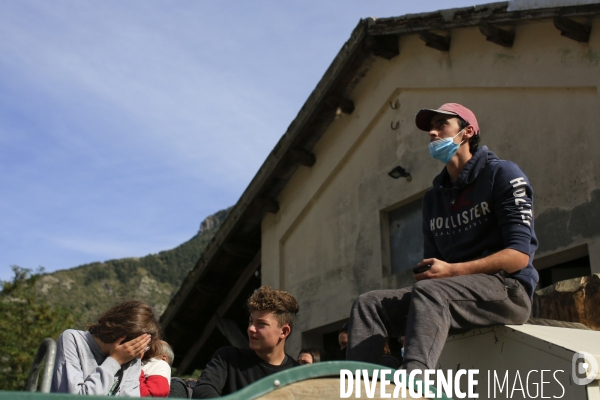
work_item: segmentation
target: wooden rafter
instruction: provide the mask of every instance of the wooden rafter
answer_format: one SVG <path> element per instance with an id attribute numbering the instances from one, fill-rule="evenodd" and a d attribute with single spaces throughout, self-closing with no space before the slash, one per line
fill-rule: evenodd
<path id="1" fill-rule="evenodd" d="M 485 37 L 486 35 L 486 40 L 504 47 L 512 47 L 514 41 L 515 35 L 514 31 L 510 31 L 485 22 L 481 22 L 479 26 L 480 31 Z"/>
<path id="2" fill-rule="evenodd" d="M 277 213 L 279 210 L 279 203 L 276 201 L 272 199 L 264 198 L 257 198 L 254 200 L 254 204 L 260 208 L 262 212 Z"/>
<path id="3" fill-rule="evenodd" d="M 365 49 L 370 52 L 374 55 L 383 58 L 387 59 L 391 59 L 400 54 L 399 39 L 398 35 L 392 34 L 387 35 L 370 35 L 365 38 Z"/>
<path id="4" fill-rule="evenodd" d="M 184 358 L 178 366 L 178 371 L 185 373 L 189 372 L 188 370 L 192 365 L 192 363 L 198 352 L 206 342 L 215 328 L 217 327 L 218 319 L 222 317 L 233 303 L 260 265 L 261 261 L 261 252 L 259 251 L 248 265 L 229 292 L 226 298 L 217 309 L 211 318 L 206 324 L 200 336 L 187 352 Z"/>
<path id="5" fill-rule="evenodd" d="M 563 17 L 554 17 L 554 24 L 557 29 L 561 31 L 561 35 L 579 42 L 587 43 L 589 40 L 591 29 L 589 25 L 582 24 L 575 21 L 571 19 Z"/>
<path id="6" fill-rule="evenodd" d="M 450 36 L 444 36 L 433 33 L 428 31 L 424 31 L 419 33 L 419 37 L 425 42 L 426 46 L 436 49 L 440 51 L 445 51 L 445 52 L 449 51 L 451 39 Z"/>
<path id="7" fill-rule="evenodd" d="M 258 249 L 254 246 L 236 243 L 227 242 L 222 245 L 223 248 L 226 252 L 235 257 L 248 257 L 254 255 Z"/>
<path id="8" fill-rule="evenodd" d="M 334 110 L 340 109 L 344 114 L 352 114 L 355 108 L 354 103 L 352 100 L 346 98 L 340 97 L 333 95 L 331 95 L 326 98 L 325 103 L 326 106 L 330 107 Z"/>
<path id="9" fill-rule="evenodd" d="M 292 151 L 291 149 L 291 154 L 294 161 L 301 165 L 309 167 L 311 167 L 315 164 L 316 160 L 315 154 L 299 149 L 293 149 Z"/>

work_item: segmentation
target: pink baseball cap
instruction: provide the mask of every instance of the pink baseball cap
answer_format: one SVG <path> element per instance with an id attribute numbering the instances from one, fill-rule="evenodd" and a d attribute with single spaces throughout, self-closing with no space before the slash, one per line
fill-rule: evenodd
<path id="1" fill-rule="evenodd" d="M 431 127 L 431 119 L 437 114 L 442 114 L 456 116 L 461 118 L 474 128 L 474 134 L 479 136 L 480 132 L 477 120 L 473 112 L 469 109 L 457 103 L 445 103 L 437 109 L 421 109 L 416 115 L 415 123 L 418 128 L 423 131 L 429 132 Z"/>

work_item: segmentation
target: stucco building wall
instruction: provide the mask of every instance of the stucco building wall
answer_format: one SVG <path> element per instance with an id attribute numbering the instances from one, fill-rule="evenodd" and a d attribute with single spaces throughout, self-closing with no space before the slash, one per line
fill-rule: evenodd
<path id="1" fill-rule="evenodd" d="M 400 54 L 390 61 L 374 58 L 370 70 L 350 95 L 355 104 L 355 111 L 334 121 L 313 150 L 317 161 L 311 168 L 300 167 L 278 197 L 280 212 L 266 215 L 262 222 L 262 282 L 289 291 L 297 297 L 301 310 L 288 349 L 292 355 L 299 349 L 303 332 L 333 323 L 347 317 L 352 303 L 358 294 L 374 289 L 400 287 L 413 284 L 411 271 L 391 274 L 387 212 L 421 198 L 443 166 L 428 155 L 428 136 L 414 126 L 414 115 L 421 108 L 434 108 L 446 102 L 459 102 L 472 109 L 478 118 L 481 131 L 481 144 L 486 145 L 501 158 L 515 161 L 530 178 L 535 192 L 534 203 L 535 225 L 540 244 L 536 259 L 540 268 L 551 265 L 554 257 L 568 258 L 585 252 L 589 253 L 592 272 L 600 272 L 600 103 L 598 89 L 600 81 L 600 19 L 594 19 L 589 43 L 580 43 L 561 36 L 550 20 L 515 25 L 516 38 L 512 49 L 489 43 L 476 27 L 451 30 L 451 51 L 443 52 L 426 47 L 416 34 L 400 37 Z M 386 173 L 399 164 L 411 173 L 412 181 L 391 179 Z"/>

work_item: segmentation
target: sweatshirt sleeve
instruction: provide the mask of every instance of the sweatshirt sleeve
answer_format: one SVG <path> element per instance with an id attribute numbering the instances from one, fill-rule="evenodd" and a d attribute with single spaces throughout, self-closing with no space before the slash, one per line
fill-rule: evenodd
<path id="1" fill-rule="evenodd" d="M 158 375 L 153 375 L 145 377 L 142 371 L 140 377 L 140 393 L 141 397 L 168 397 L 170 391 L 170 387 L 169 382 L 164 376 Z"/>
<path id="2" fill-rule="evenodd" d="M 503 245 L 504 249 L 513 249 L 528 255 L 530 254 L 530 246 L 533 235 L 533 191 L 530 183 L 527 177 L 515 163 L 505 161 L 498 164 L 493 175 L 493 194 L 495 202 L 495 206 L 494 211 L 500 227 L 502 235 Z"/>
<path id="3" fill-rule="evenodd" d="M 224 349 L 218 349 L 203 371 L 196 385 L 193 390 L 192 398 L 213 398 L 220 397 L 223 389 L 227 381 L 228 374 L 227 363 L 224 358 L 225 358 L 226 354 Z"/>
<path id="4" fill-rule="evenodd" d="M 96 367 L 88 376 L 84 376 L 82 367 L 82 363 L 86 361 L 81 359 L 81 357 L 93 357 L 90 349 L 78 349 L 78 344 L 74 336 L 73 331 L 67 330 L 60 335 L 57 344 L 57 351 L 51 391 L 53 392 L 88 395 L 107 395 L 114 383 L 114 376 L 121 368 L 120 364 L 113 358 L 107 357 L 102 364 Z"/>

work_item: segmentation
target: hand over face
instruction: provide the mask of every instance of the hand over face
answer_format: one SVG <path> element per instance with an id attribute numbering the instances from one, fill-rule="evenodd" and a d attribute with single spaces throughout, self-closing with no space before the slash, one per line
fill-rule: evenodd
<path id="1" fill-rule="evenodd" d="M 123 343 L 122 342 L 126 337 L 122 337 L 109 345 L 109 356 L 113 358 L 121 365 L 125 364 L 135 358 L 140 358 L 144 353 L 151 340 L 151 335 L 147 334 L 143 334 L 127 342 Z"/>
<path id="2" fill-rule="evenodd" d="M 435 279 L 451 277 L 456 275 L 456 271 L 452 264 L 433 258 L 429 259 L 425 259 L 418 264 L 418 266 L 423 266 L 428 264 L 432 266 L 425 272 L 414 275 L 414 278 L 418 281 L 425 279 Z"/>

